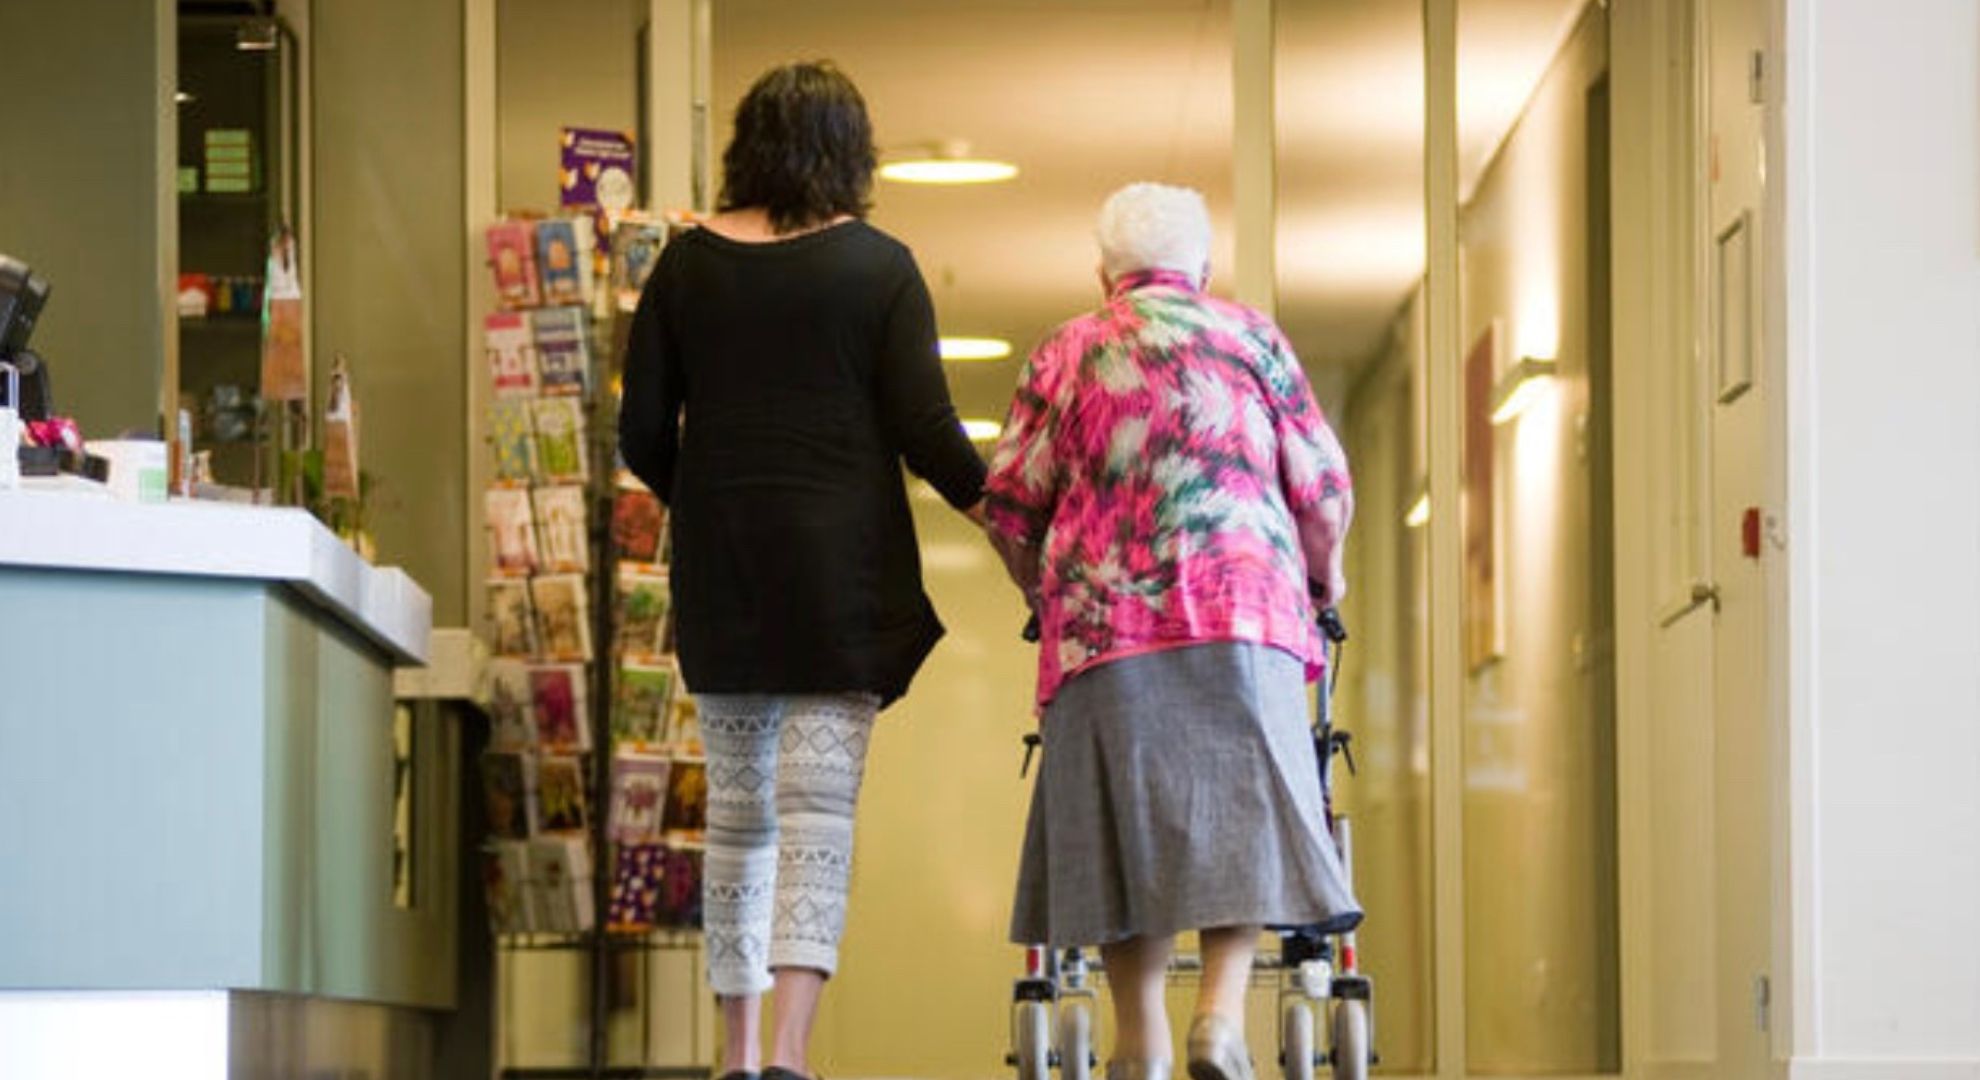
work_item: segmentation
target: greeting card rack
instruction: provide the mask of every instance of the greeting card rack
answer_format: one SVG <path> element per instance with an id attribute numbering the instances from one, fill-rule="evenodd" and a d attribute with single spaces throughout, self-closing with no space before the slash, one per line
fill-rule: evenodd
<path id="1" fill-rule="evenodd" d="M 491 649 L 491 744 L 482 764 L 491 834 L 484 863 L 492 932 L 508 973 L 500 990 L 503 1075 L 518 1079 L 708 1076 L 700 986 L 699 881 L 706 812 L 705 764 L 695 703 L 682 689 L 673 653 L 664 507 L 620 465 L 615 440 L 623 343 L 640 288 L 665 239 L 664 226 L 631 216 L 602 229 L 588 214 L 570 218 L 512 216 L 487 228 L 485 239 L 500 305 L 485 321 L 492 484 L 485 495 L 490 557 L 487 605 Z M 514 1009 L 576 1007 L 552 994 L 513 994 L 516 968 L 574 953 L 583 956 L 584 1047 L 516 1045 Z M 659 1002 L 659 960 L 688 974 Z"/>

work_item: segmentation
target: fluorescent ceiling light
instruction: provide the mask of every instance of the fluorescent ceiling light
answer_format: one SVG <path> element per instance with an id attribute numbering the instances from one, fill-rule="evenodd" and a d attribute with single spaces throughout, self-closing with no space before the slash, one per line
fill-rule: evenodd
<path id="1" fill-rule="evenodd" d="M 1516 418 L 1534 403 L 1555 378 L 1556 364 L 1554 360 L 1528 356 L 1521 359 L 1500 379 L 1494 390 L 1491 422 L 1495 425 L 1502 425 Z"/>
<path id="2" fill-rule="evenodd" d="M 974 442 L 986 442 L 996 440 L 1002 434 L 1002 424 L 996 421 L 984 419 L 963 419 L 962 424 L 966 435 Z"/>
<path id="3" fill-rule="evenodd" d="M 1430 520 L 1431 509 L 1429 493 L 1426 488 L 1418 497 L 1408 510 L 1404 519 L 1405 525 L 1412 529 L 1424 527 Z"/>
<path id="4" fill-rule="evenodd" d="M 888 162 L 879 168 L 881 178 L 897 182 L 946 185 L 999 182 L 1013 179 L 1019 170 L 1013 163 L 984 159 L 961 158 L 915 158 Z"/>
<path id="5" fill-rule="evenodd" d="M 940 355 L 944 361 L 989 361 L 1003 359 L 1013 352 L 1011 342 L 1002 339 L 981 337 L 958 337 L 944 336 L 939 339 Z"/>

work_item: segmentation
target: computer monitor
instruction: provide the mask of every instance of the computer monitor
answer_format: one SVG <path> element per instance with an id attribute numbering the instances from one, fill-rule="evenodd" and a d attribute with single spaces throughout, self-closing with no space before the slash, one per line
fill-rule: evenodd
<path id="1" fill-rule="evenodd" d="M 52 413 L 47 365 L 28 346 L 50 291 L 49 281 L 37 275 L 22 261 L 0 253 L 0 360 L 14 365 L 20 373 L 21 401 L 5 401 L 26 420 L 45 420 Z M 4 382 L 0 382 L 0 394 L 4 394 Z"/>

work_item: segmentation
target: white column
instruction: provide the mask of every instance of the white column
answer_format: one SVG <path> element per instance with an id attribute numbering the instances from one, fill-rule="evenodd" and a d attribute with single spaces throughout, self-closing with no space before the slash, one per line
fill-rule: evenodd
<path id="1" fill-rule="evenodd" d="M 1973 423 L 1980 384 L 1980 7 L 1971 0 L 1908 0 L 1902 13 L 1875 0 L 1785 0 L 1784 9 L 1785 369 L 1788 390 L 1789 756 L 1787 815 L 1794 1021 L 1790 1076 L 1836 1080 L 1980 1077 L 1980 843 L 1980 489 L 1980 428 Z"/>
<path id="2" fill-rule="evenodd" d="M 697 41 L 707 30 L 705 4 L 694 0 L 649 0 L 647 120 L 650 144 L 646 158 L 650 172 L 650 210 L 697 209 L 696 172 L 701 167 L 695 105 L 698 75 L 706 69 L 705 46 L 699 50 L 704 59 L 697 63 Z M 703 8 L 703 18 L 697 21 L 697 7 Z"/>
<path id="3" fill-rule="evenodd" d="M 1276 213 L 1276 144 L 1274 53 L 1274 0 L 1235 0 L 1233 7 L 1233 151 L 1235 218 L 1235 295 L 1238 300 L 1270 316 L 1276 316 L 1276 270 L 1275 247 Z"/>
<path id="4" fill-rule="evenodd" d="M 464 255 L 466 266 L 466 302 L 462 313 L 465 374 L 466 491 L 461 505 L 469 509 L 462 524 L 468 567 L 488 566 L 486 530 L 481 527 L 482 494 L 489 485 L 491 468 L 485 442 L 488 395 L 483 318 L 497 306 L 482 233 L 498 216 L 497 0 L 463 0 Z M 467 626 L 481 627 L 487 595 L 471 575 L 466 593 Z"/>

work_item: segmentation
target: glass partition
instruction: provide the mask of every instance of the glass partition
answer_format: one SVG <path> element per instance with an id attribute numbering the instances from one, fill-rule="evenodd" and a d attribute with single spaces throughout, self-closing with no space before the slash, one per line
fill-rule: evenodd
<path id="1" fill-rule="evenodd" d="M 1482 1075 L 1591 1074 L 1619 1069 L 1612 503 L 1608 399 L 1606 18 L 1603 6 L 1465 0 L 1459 15 L 1460 287 L 1459 393 L 1462 405 L 1459 617 L 1463 644 L 1463 871 L 1467 1072 Z"/>
<path id="2" fill-rule="evenodd" d="M 1358 773 L 1337 772 L 1337 804 L 1351 822 L 1357 891 L 1369 915 L 1359 935 L 1360 959 L 1377 986 L 1375 1014 L 1382 1071 L 1421 1075 L 1435 1070 L 1433 882 L 1427 635 L 1427 506 L 1419 506 L 1427 473 L 1423 343 L 1417 299 L 1423 268 L 1423 44 L 1417 6 L 1330 2 L 1277 5 L 1278 247 L 1279 315 L 1348 451 L 1355 480 L 1356 514 L 1348 545 L 1350 592 L 1342 611 L 1351 632 L 1336 693 L 1336 720 L 1353 734 Z"/>

